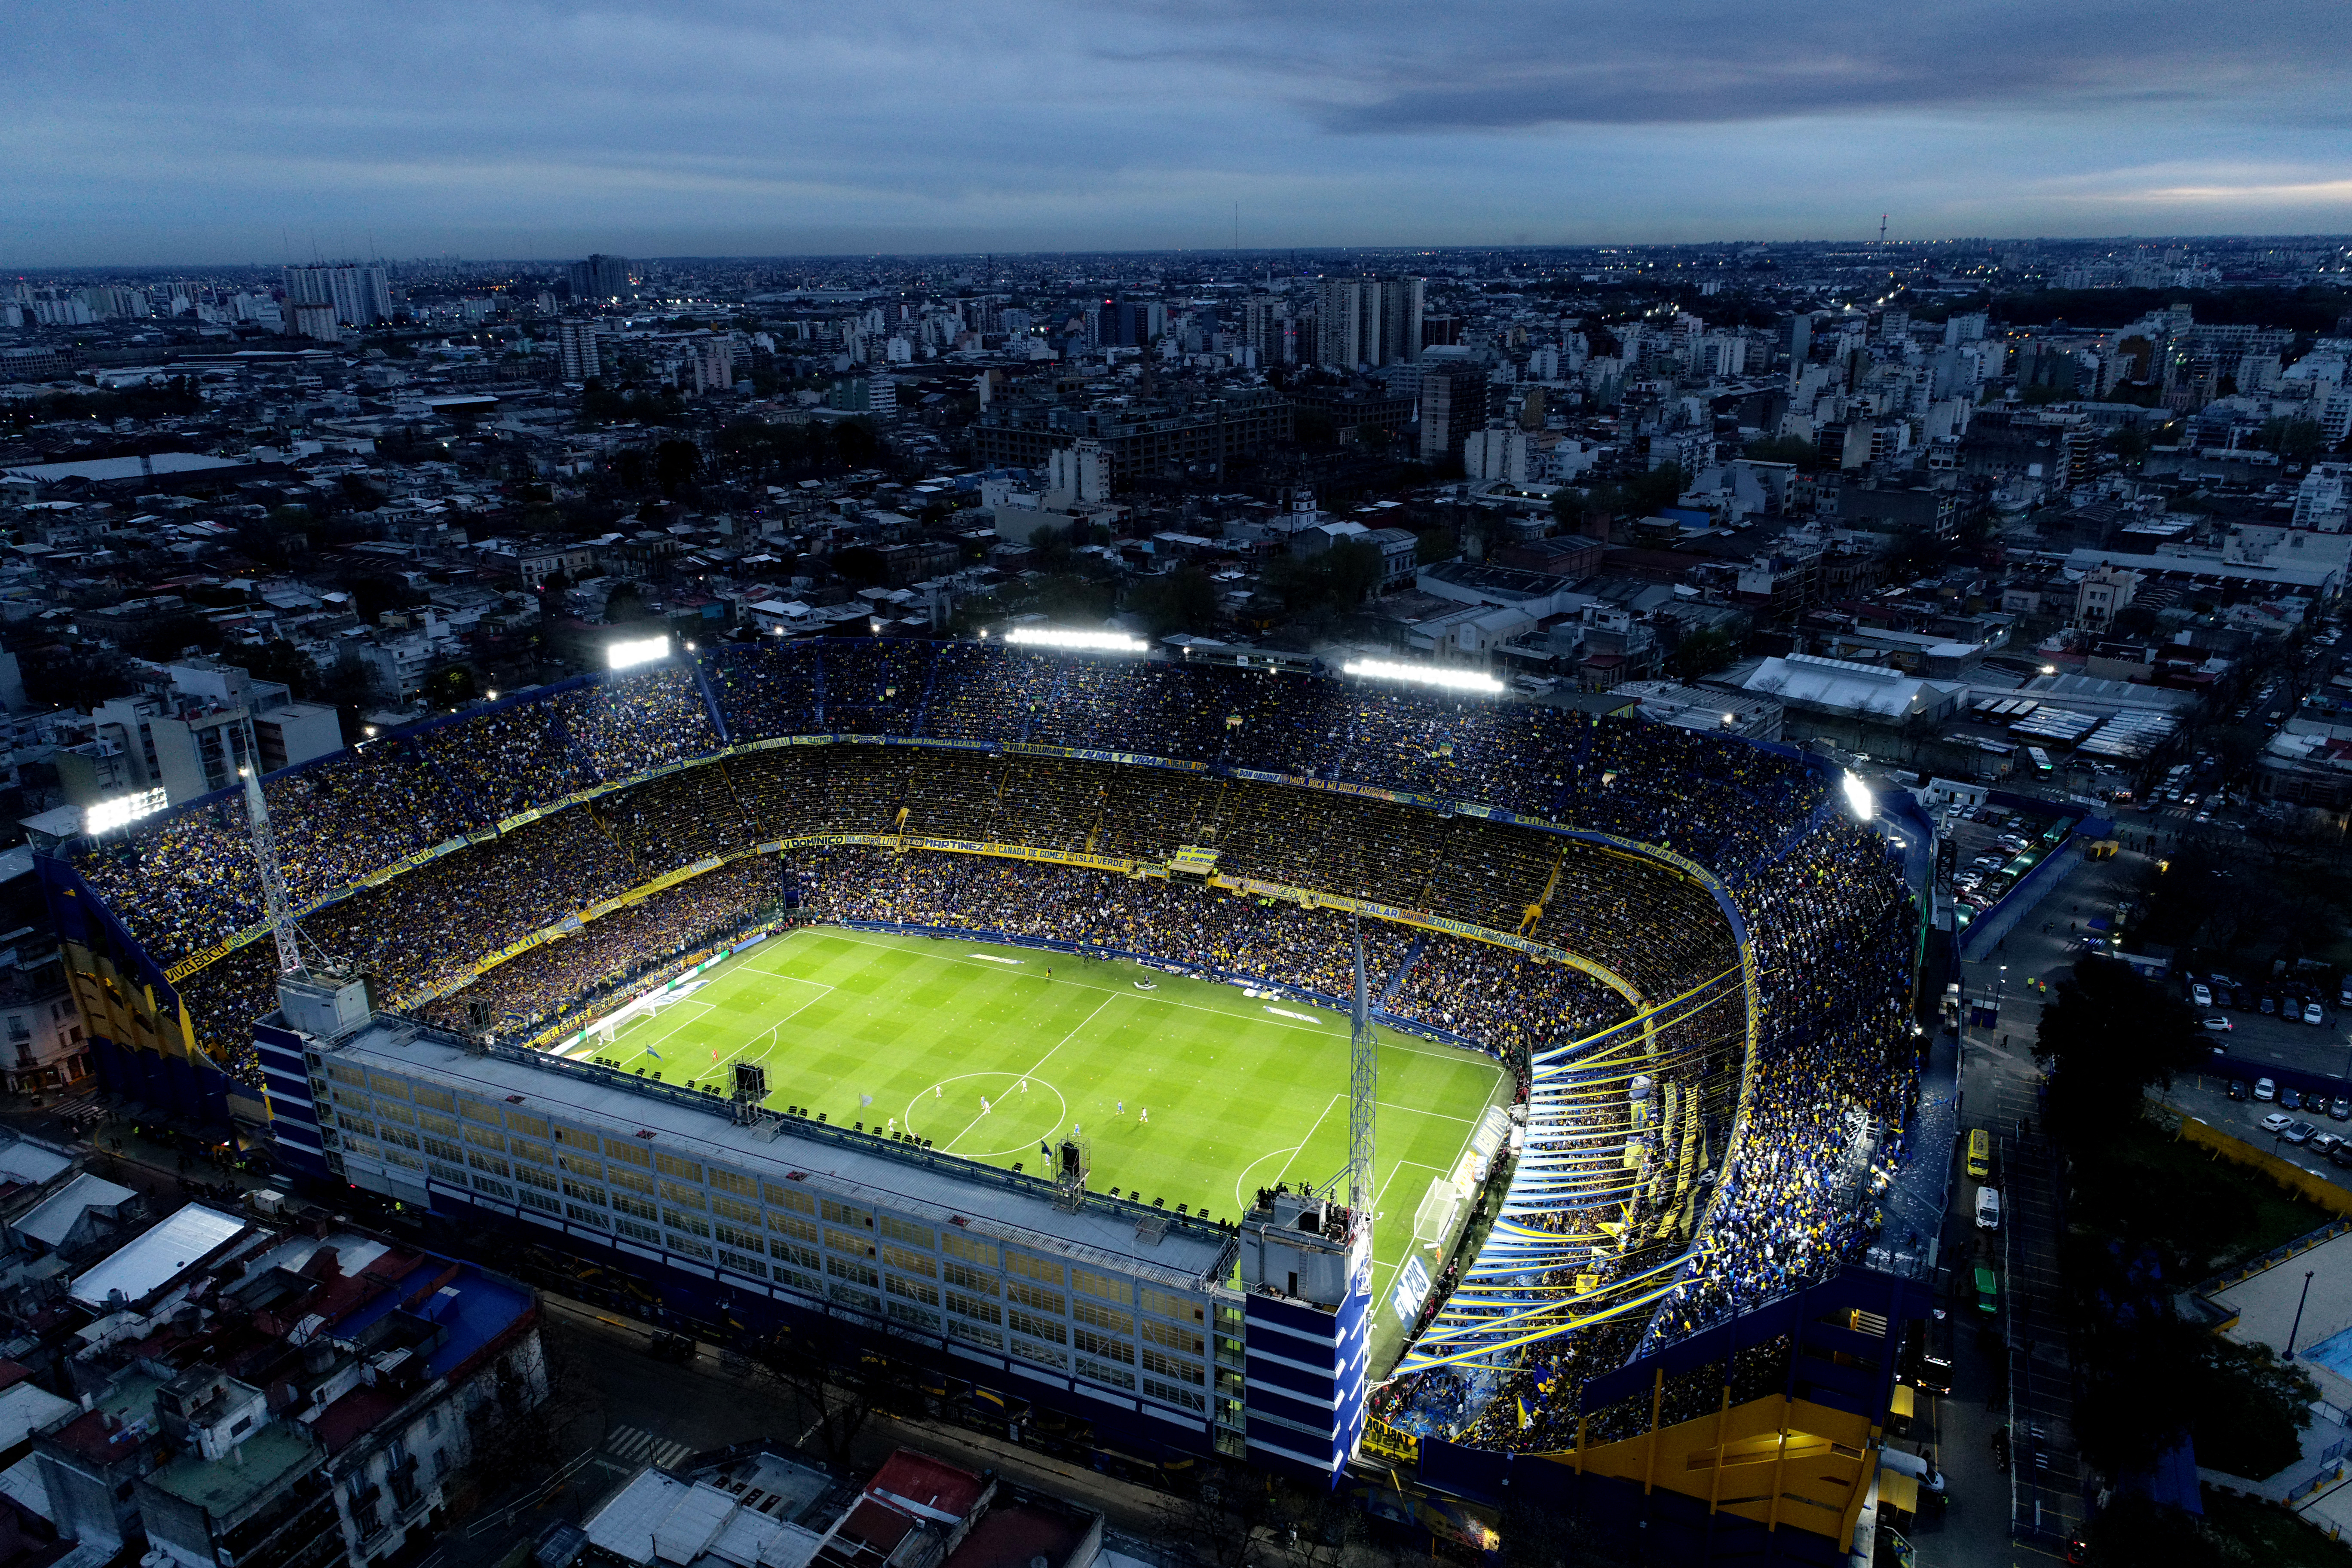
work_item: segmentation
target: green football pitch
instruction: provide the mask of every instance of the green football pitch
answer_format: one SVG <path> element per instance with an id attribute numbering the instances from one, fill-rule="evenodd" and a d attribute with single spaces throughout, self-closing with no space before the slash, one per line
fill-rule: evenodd
<path id="1" fill-rule="evenodd" d="M 614 1039 L 565 1050 L 672 1081 L 728 1089 L 735 1062 L 764 1065 L 772 1107 L 801 1106 L 838 1124 L 913 1132 L 941 1151 L 1039 1173 L 1040 1142 L 1076 1131 L 1091 1142 L 1091 1186 L 1234 1220 L 1256 1188 L 1285 1181 L 1318 1185 L 1342 1172 L 1348 1150 L 1349 1030 L 1345 1017 L 1302 1003 L 1131 966 L 970 942 L 818 928 L 769 940 L 707 972 L 693 994 L 622 1025 Z M 1374 1287 L 1382 1291 L 1411 1247 L 1414 1214 L 1432 1182 L 1451 1173 L 1486 1107 L 1507 1100 L 1504 1073 L 1488 1057 L 1386 1032 L 1379 1043 Z"/>

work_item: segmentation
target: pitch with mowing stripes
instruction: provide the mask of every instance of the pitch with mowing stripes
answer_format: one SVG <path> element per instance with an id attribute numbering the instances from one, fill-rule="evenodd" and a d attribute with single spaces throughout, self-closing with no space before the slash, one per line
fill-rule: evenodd
<path id="1" fill-rule="evenodd" d="M 1037 1173 L 1046 1169 L 1039 1144 L 1075 1129 L 1092 1142 L 1092 1187 L 1237 1220 L 1255 1189 L 1282 1181 L 1319 1184 L 1341 1172 L 1347 1154 L 1348 1021 L 1307 1005 L 1115 963 L 967 942 L 818 928 L 764 942 L 710 972 L 693 994 L 624 1027 L 614 1042 L 566 1052 L 726 1091 L 738 1060 L 765 1065 L 772 1107 L 802 1106 L 839 1124 L 912 1132 L 945 1151 Z M 1502 1069 L 1486 1057 L 1385 1031 L 1381 1037 L 1375 1291 L 1383 1293 L 1410 1247 L 1413 1215 L 1431 1182 L 1450 1173 L 1486 1106 L 1508 1100 Z"/>

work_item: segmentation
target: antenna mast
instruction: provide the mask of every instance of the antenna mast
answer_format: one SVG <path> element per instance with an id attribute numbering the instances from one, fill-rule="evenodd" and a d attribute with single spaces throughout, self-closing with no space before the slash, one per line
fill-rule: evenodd
<path id="1" fill-rule="evenodd" d="M 1879 229 L 1878 243 L 1882 247 L 1885 245 L 1887 226 L 1887 215 L 1883 213 L 1881 225 Z"/>
<path id="2" fill-rule="evenodd" d="M 1350 1037 L 1350 1091 L 1348 1204 L 1363 1245 L 1356 1255 L 1369 1270 L 1375 1182 L 1373 1173 L 1375 1144 L 1374 1115 L 1377 1100 L 1377 1057 L 1370 1022 L 1364 953 L 1360 914 L 1354 917 L 1354 992 Z"/>
<path id="3" fill-rule="evenodd" d="M 267 917 L 276 942 L 281 974 L 300 973 L 304 967 L 299 952 L 266 801 L 261 789 L 257 767 L 248 765 L 240 769 L 255 858 L 263 885 Z"/>

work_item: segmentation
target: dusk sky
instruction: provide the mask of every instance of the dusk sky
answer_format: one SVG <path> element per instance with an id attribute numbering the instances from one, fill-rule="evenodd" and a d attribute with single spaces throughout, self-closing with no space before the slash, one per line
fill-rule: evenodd
<path id="1" fill-rule="evenodd" d="M 1223 247 L 1246 247 L 1554 243 L 1858 237 L 1888 213 L 1892 237 L 2352 231 L 2352 8 L 2338 0 L 1944 0 L 1938 4 L 1440 4 L 1139 0 L 617 5 L 195 2 L 9 8 L 0 266 L 276 261 L 365 252 L 503 257 Z"/>

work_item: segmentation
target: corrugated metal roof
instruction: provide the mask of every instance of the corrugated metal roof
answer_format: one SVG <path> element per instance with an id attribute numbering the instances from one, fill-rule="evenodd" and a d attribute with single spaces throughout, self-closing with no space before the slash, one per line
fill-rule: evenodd
<path id="1" fill-rule="evenodd" d="M 120 1290 L 127 1301 L 137 1302 L 161 1289 L 173 1278 L 241 1233 L 247 1226 L 242 1217 L 192 1203 L 173 1213 L 160 1224 L 121 1248 L 72 1281 L 68 1293 L 76 1301 L 94 1309 L 103 1308 L 111 1292 Z"/>

